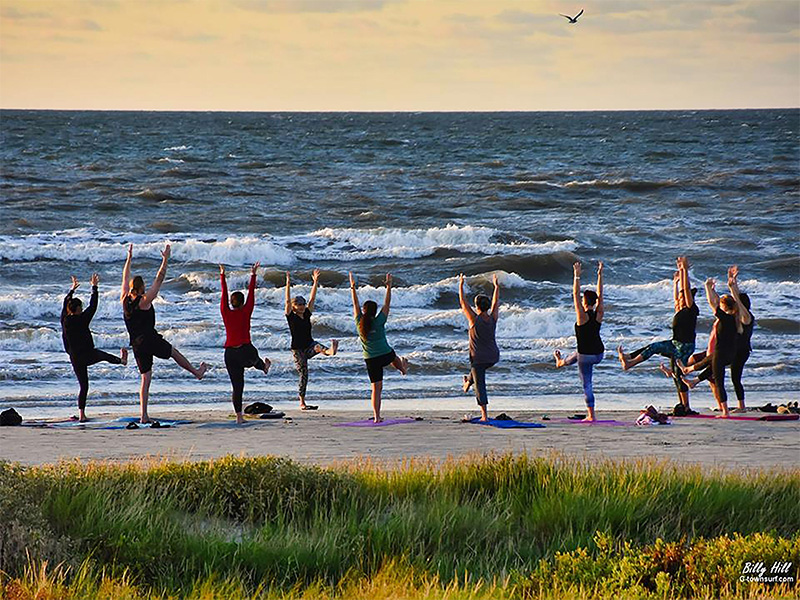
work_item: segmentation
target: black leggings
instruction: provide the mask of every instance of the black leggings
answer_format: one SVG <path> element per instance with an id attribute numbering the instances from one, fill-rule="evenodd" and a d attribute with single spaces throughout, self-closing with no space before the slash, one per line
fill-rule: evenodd
<path id="1" fill-rule="evenodd" d="M 121 358 L 94 348 L 88 353 L 77 356 L 70 356 L 70 361 L 79 383 L 80 388 L 78 399 L 78 406 L 80 410 L 85 410 L 89 387 L 88 366 L 101 362 L 107 362 L 113 364 L 121 364 Z"/>
<path id="2" fill-rule="evenodd" d="M 242 402 L 244 387 L 244 372 L 246 367 L 254 367 L 260 370 L 264 370 L 265 364 L 259 356 L 256 348 L 252 344 L 248 343 L 235 347 L 230 347 L 225 349 L 225 363 L 232 385 L 232 401 L 236 414 L 242 413 Z"/>
<path id="3" fill-rule="evenodd" d="M 737 398 L 740 403 L 744 403 L 745 398 L 745 394 L 741 379 L 744 366 L 750 355 L 749 349 L 736 354 L 730 367 L 732 384 L 733 384 Z"/>
<path id="4" fill-rule="evenodd" d="M 727 395 L 724 384 L 725 374 L 725 367 L 733 363 L 735 357 L 728 354 L 723 354 L 715 351 L 711 356 L 711 366 L 706 368 L 698 377 L 699 380 L 708 380 L 717 387 L 720 402 L 727 402 Z"/>

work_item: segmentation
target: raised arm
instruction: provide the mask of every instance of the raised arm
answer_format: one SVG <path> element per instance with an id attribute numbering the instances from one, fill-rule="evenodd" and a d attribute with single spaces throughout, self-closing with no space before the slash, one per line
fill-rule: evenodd
<path id="1" fill-rule="evenodd" d="M 291 286 L 290 273 L 288 270 L 286 273 L 285 296 L 285 315 L 289 315 L 291 311 Z"/>
<path id="2" fill-rule="evenodd" d="M 573 282 L 573 302 L 576 315 L 576 321 L 578 325 L 584 325 L 588 320 L 588 316 L 585 311 L 582 304 L 580 294 L 581 296 L 581 283 L 580 285 L 581 267 L 580 262 L 575 262 L 573 266 L 574 273 Z"/>
<path id="3" fill-rule="evenodd" d="M 499 313 L 499 303 L 500 289 L 499 282 L 496 272 L 493 276 L 493 291 L 492 302 L 490 310 L 490 314 L 495 321 L 497 321 Z"/>
<path id="4" fill-rule="evenodd" d="M 739 309 L 740 323 L 743 325 L 748 325 L 752 319 L 750 312 L 744 305 L 741 300 L 740 293 L 738 286 L 738 266 L 734 265 L 728 269 L 728 286 L 732 296 L 735 300 Z"/>
<path id="5" fill-rule="evenodd" d="M 168 261 L 171 253 L 171 248 L 170 244 L 166 244 L 164 249 L 161 253 L 162 257 L 162 261 L 156 276 L 153 282 L 140 303 L 140 308 L 147 310 L 151 305 L 155 298 L 157 297 L 166 275 Z"/>
<path id="6" fill-rule="evenodd" d="M 314 304 L 316 297 L 318 286 L 320 271 L 319 269 L 314 269 L 312 276 L 313 283 L 308 302 L 307 307 L 309 311 L 313 312 Z"/>
<path id="7" fill-rule="evenodd" d="M 87 324 L 91 321 L 97 310 L 99 293 L 98 291 L 99 277 L 97 273 L 94 273 L 91 277 L 90 282 L 92 287 L 92 291 L 88 308 L 82 313 L 83 318 Z"/>
<path id="8" fill-rule="evenodd" d="M 596 311 L 596 321 L 601 322 L 604 314 L 603 293 L 603 268 L 604 266 L 602 261 L 599 261 L 598 265 L 597 276 L 597 295 L 598 297 Z"/>
<path id="9" fill-rule="evenodd" d="M 386 291 L 384 304 L 381 311 L 384 315 L 388 317 L 389 312 L 391 303 L 392 287 L 392 276 L 389 272 L 386 276 L 385 283 Z"/>
<path id="10" fill-rule="evenodd" d="M 359 301 L 357 296 L 355 279 L 351 272 L 349 272 L 349 282 L 351 293 L 353 307 L 354 313 L 354 318 L 358 318 L 361 314 L 361 310 Z"/>
<path id="11" fill-rule="evenodd" d="M 680 288 L 679 293 L 682 294 L 683 302 L 685 307 L 690 308 L 694 305 L 694 299 L 691 290 L 691 285 L 689 277 L 689 264 L 688 259 L 684 256 L 678 258 L 678 267 L 680 275 Z"/>
<path id="12" fill-rule="evenodd" d="M 681 275 L 680 270 L 676 270 L 673 276 L 673 291 L 674 309 L 677 313 L 680 307 L 679 299 L 680 295 L 680 285 Z"/>
<path id="13" fill-rule="evenodd" d="M 69 302 L 72 298 L 75 290 L 79 287 L 80 284 L 77 278 L 73 274 L 71 277 L 72 283 L 71 288 L 65 296 L 63 301 L 61 315 L 60 320 L 63 325 L 64 320 L 67 315 L 67 306 Z"/>
<path id="14" fill-rule="evenodd" d="M 129 291 L 130 285 L 130 272 L 131 268 L 132 254 L 133 244 L 129 244 L 126 261 L 123 270 L 121 286 L 121 291 L 120 298 L 123 302 L 125 298 Z"/>
<path id="15" fill-rule="evenodd" d="M 715 289 L 716 281 L 712 278 L 708 278 L 705 283 L 706 296 L 708 303 L 712 310 L 712 313 L 716 313 L 719 306 L 720 299 Z"/>
<path id="16" fill-rule="evenodd" d="M 465 297 L 464 288 L 464 275 L 463 273 L 459 275 L 459 285 L 458 289 L 459 297 L 459 301 L 461 309 L 468 321 L 471 327 L 475 321 L 477 315 L 469 304 Z"/>
<path id="17" fill-rule="evenodd" d="M 261 262 L 256 262 L 251 268 L 251 275 L 248 287 L 248 294 L 245 302 L 244 309 L 247 312 L 252 313 L 254 306 L 254 294 L 257 282 L 257 272 Z"/>
<path id="18" fill-rule="evenodd" d="M 220 311 L 223 316 L 231 311 L 229 303 L 228 291 L 226 277 L 226 273 L 224 265 L 220 264 L 219 266 L 220 272 L 221 294 Z"/>

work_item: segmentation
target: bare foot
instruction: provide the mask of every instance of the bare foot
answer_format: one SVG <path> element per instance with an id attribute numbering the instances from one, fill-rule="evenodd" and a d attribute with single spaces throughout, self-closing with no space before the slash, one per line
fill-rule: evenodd
<path id="1" fill-rule="evenodd" d="M 408 367 L 409 364 L 407 358 L 403 357 L 401 359 L 401 368 L 400 370 L 403 375 L 407 375 Z"/>
<path id="2" fill-rule="evenodd" d="M 464 393 L 467 393 L 472 385 L 472 382 L 469 376 L 465 375 L 463 377 L 463 381 L 462 388 Z"/>
<path id="3" fill-rule="evenodd" d="M 245 420 L 242 414 L 237 414 L 236 423 L 237 425 L 246 423 L 245 422 Z"/>
<path id="4" fill-rule="evenodd" d="M 271 366 L 271 362 L 269 359 L 265 358 L 263 360 L 264 364 L 264 368 L 263 371 L 265 375 L 268 374 L 269 370 Z"/>
<path id="5" fill-rule="evenodd" d="M 379 416 L 375 416 L 373 420 L 374 423 L 378 423 L 383 422 L 383 418 Z"/>
<path id="6" fill-rule="evenodd" d="M 583 419 L 582 418 L 582 422 L 595 422 L 596 420 L 596 418 L 591 416 L 588 416 Z"/>
<path id="7" fill-rule="evenodd" d="M 331 345 L 330 352 L 329 356 L 333 356 L 337 354 L 339 344 L 339 340 L 335 339 L 331 339 Z"/>
<path id="8" fill-rule="evenodd" d="M 145 415 L 142 415 L 139 422 L 143 424 L 146 424 L 151 422 L 151 420 L 147 414 L 143 414 Z"/>
<path id="9" fill-rule="evenodd" d="M 200 366 L 197 373 L 196 377 L 198 380 L 202 380 L 206 372 L 210 369 L 210 365 L 204 362 L 201 362 Z"/>
<path id="10" fill-rule="evenodd" d="M 560 368 L 563 367 L 564 363 L 560 350 L 555 350 L 553 354 L 554 358 L 555 358 L 556 368 Z"/>
<path id="11" fill-rule="evenodd" d="M 664 375 L 668 378 L 672 378 L 673 374 L 671 370 L 667 368 L 665 364 L 664 363 L 660 363 L 659 368 Z"/>
<path id="12" fill-rule="evenodd" d="M 693 389 L 698 385 L 700 380 L 699 379 L 683 378 L 684 383 L 686 384 L 689 389 Z"/>
<path id="13" fill-rule="evenodd" d="M 623 370 L 627 370 L 628 369 L 628 365 L 623 349 L 622 345 L 619 345 L 617 349 L 618 353 L 618 357 L 622 366 Z"/>
<path id="14" fill-rule="evenodd" d="M 126 366 L 127 364 L 128 356 L 128 352 L 127 348 L 121 348 L 120 353 L 121 365 Z"/>

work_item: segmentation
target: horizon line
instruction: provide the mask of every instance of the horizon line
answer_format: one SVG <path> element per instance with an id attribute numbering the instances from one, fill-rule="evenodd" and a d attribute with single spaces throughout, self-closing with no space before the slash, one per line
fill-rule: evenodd
<path id="1" fill-rule="evenodd" d="M 258 110 L 242 109 L 161 109 L 139 108 L 34 108 L 0 107 L 0 111 L 57 112 L 148 112 L 171 113 L 249 113 L 338 114 L 366 113 L 379 114 L 393 113 L 408 114 L 445 114 L 468 113 L 480 114 L 495 113 L 557 113 L 596 112 L 661 112 L 702 111 L 791 110 L 800 110 L 799 106 L 764 106 L 742 107 L 707 107 L 699 108 L 695 107 L 673 108 L 613 108 L 591 109 L 508 109 L 424 110 L 402 109 L 398 110 L 384 109 L 338 110 L 309 110 L 275 109 Z"/>

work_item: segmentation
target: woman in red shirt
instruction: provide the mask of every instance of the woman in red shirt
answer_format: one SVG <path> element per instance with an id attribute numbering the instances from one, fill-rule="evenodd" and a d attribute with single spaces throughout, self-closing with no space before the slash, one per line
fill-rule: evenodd
<path id="1" fill-rule="evenodd" d="M 252 345 L 250 335 L 250 326 L 251 318 L 254 307 L 254 291 L 256 286 L 257 270 L 260 263 L 252 265 L 247 300 L 240 291 L 233 292 L 230 296 L 230 306 L 228 302 L 228 292 L 224 265 L 220 265 L 221 292 L 221 303 L 220 308 L 226 331 L 225 354 L 225 365 L 231 380 L 232 388 L 232 401 L 236 415 L 237 424 L 245 423 L 242 411 L 242 402 L 244 386 L 244 372 L 246 367 L 254 367 L 267 374 L 271 363 L 267 358 L 261 359 L 256 348 Z"/>

